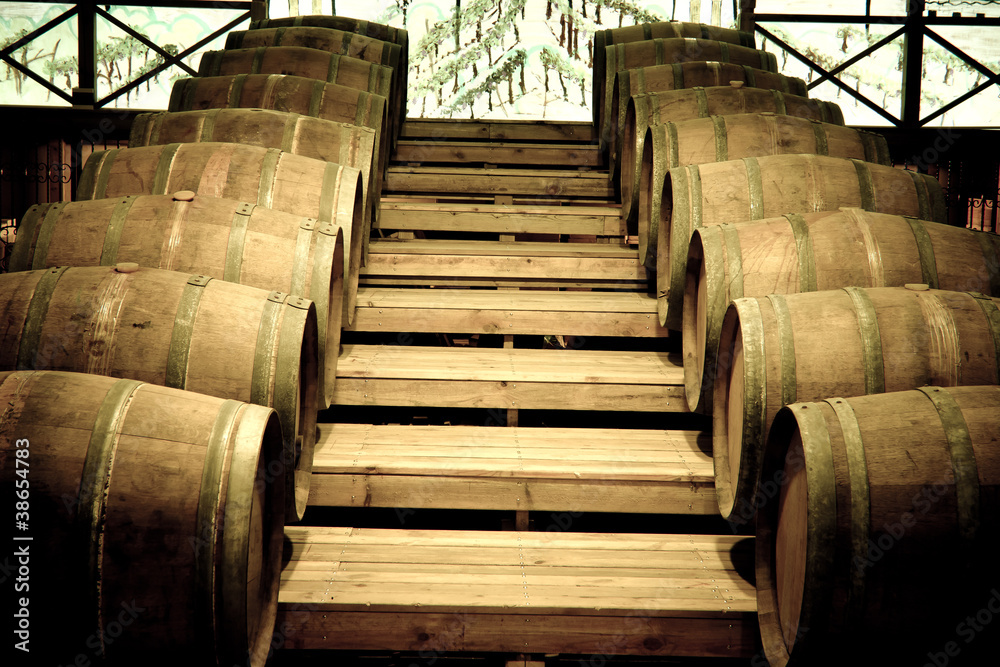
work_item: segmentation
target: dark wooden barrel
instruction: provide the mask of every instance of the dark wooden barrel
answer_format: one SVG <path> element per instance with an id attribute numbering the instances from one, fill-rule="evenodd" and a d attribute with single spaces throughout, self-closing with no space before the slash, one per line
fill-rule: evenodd
<path id="1" fill-rule="evenodd" d="M 771 155 L 802 153 L 844 158 L 853 158 L 884 165 L 891 165 L 887 142 L 882 135 L 815 120 L 766 112 L 757 114 L 740 114 L 709 117 L 656 125 L 647 128 L 643 137 L 629 137 L 628 143 L 623 145 L 620 189 L 624 214 L 629 229 L 638 234 L 640 258 L 649 269 L 656 268 L 656 234 L 650 223 L 659 217 L 661 189 L 650 187 L 642 188 L 642 184 L 661 183 L 667 171 L 676 167 Z"/>
<path id="2" fill-rule="evenodd" d="M 304 512 L 309 489 L 318 402 L 317 331 L 315 306 L 310 300 L 199 276 L 121 263 L 113 267 L 53 268 L 0 275 L 0 311 L 4 312 L 6 325 L 0 335 L 0 370 L 60 370 L 126 378 L 273 407 L 281 420 L 286 468 L 286 521 L 298 521 Z"/>
<path id="3" fill-rule="evenodd" d="M 403 54 L 408 54 L 408 33 L 405 29 L 343 16 L 308 15 L 257 20 L 250 22 L 250 30 L 273 28 L 307 26 L 330 28 L 366 36 L 374 39 L 393 42 L 401 46 Z"/>
<path id="4" fill-rule="evenodd" d="M 371 128 L 375 131 L 379 167 L 383 172 L 388 162 L 390 145 L 386 97 L 347 87 L 299 76 L 272 74 L 240 74 L 227 76 L 190 78 L 177 80 L 172 87 L 168 110 L 173 112 L 222 108 L 259 108 L 300 114 L 306 116 Z"/>
<path id="5" fill-rule="evenodd" d="M 652 187 L 662 188 L 659 214 L 655 222 L 657 242 L 656 259 L 657 296 L 661 321 L 673 330 L 680 330 L 687 254 L 690 237 L 696 227 L 763 219 L 792 211 L 806 213 L 836 209 L 844 206 L 882 213 L 910 216 L 941 223 L 947 220 L 943 190 L 937 180 L 927 175 L 857 160 L 805 154 L 788 154 L 681 167 L 669 170 L 662 182 Z"/>
<path id="6" fill-rule="evenodd" d="M 107 150 L 93 153 L 84 165 L 77 191 L 79 200 L 111 198 L 142 194 L 169 194 L 187 189 L 199 195 L 232 199 L 315 219 L 320 223 L 336 223 L 345 234 L 346 274 L 351 277 L 362 265 L 363 239 L 351 231 L 365 228 L 362 189 L 359 169 L 287 153 L 278 150 L 233 143 L 205 142 Z M 348 322 L 353 321 L 353 301 L 349 292 L 345 315 Z"/>
<path id="7" fill-rule="evenodd" d="M 134 262 L 142 266 L 199 274 L 270 291 L 277 291 L 311 299 L 316 307 L 319 336 L 318 382 L 322 409 L 331 405 L 347 291 L 352 292 L 356 301 L 358 274 L 345 278 L 344 250 L 345 236 L 336 223 L 319 223 L 315 220 L 235 200 L 201 196 L 188 191 L 165 195 L 144 195 L 32 206 L 21 220 L 21 238 L 15 246 L 10 271 L 19 271 L 62 266 L 114 266 L 120 262 Z"/>
<path id="8" fill-rule="evenodd" d="M 601 131 L 601 145 L 606 146 L 610 141 L 612 92 L 614 88 L 615 75 L 618 71 L 688 61 L 711 61 L 745 65 L 771 72 L 777 72 L 777 64 L 774 54 L 760 50 L 712 40 L 672 38 L 623 43 L 606 47 L 604 52 L 605 72 L 600 80 L 595 79 L 595 87 L 599 86 L 597 101 L 599 105 L 598 126 Z M 601 56 L 595 51 L 595 61 Z"/>
<path id="9" fill-rule="evenodd" d="M 198 111 L 145 113 L 135 116 L 128 145 L 134 147 L 180 143 L 216 142 L 241 143 L 268 148 L 276 148 L 288 153 L 356 168 L 361 174 L 365 214 L 364 229 L 346 231 L 351 239 L 356 231 L 366 238 L 372 225 L 377 223 L 382 184 L 382 170 L 378 162 L 376 132 L 371 128 L 304 116 L 299 114 L 261 109 L 207 109 Z"/>
<path id="10" fill-rule="evenodd" d="M 876 287 L 923 283 L 937 289 L 972 291 L 1000 297 L 1000 236 L 897 215 L 874 213 L 850 207 L 832 211 L 787 215 L 755 222 L 710 226 L 694 230 L 688 251 L 683 301 L 682 336 L 686 393 L 690 410 L 711 414 L 711 398 L 722 319 L 731 299 L 834 289 L 850 286 Z"/>
<path id="11" fill-rule="evenodd" d="M 30 664 L 83 664 L 80 659 L 104 658 L 111 664 L 140 664 L 154 654 L 166 663 L 190 661 L 193 655 L 213 664 L 263 666 L 271 646 L 277 608 L 285 505 L 285 485 L 272 481 L 283 474 L 281 431 L 276 413 L 268 408 L 125 379 L 52 371 L 0 372 L 0 400 L 6 408 L 0 416 L 0 452 L 3 486 L 13 491 L 16 484 L 27 492 L 30 522 L 26 533 L 34 541 L 14 542 L 30 551 Z"/>
<path id="12" fill-rule="evenodd" d="M 612 89 L 609 138 L 610 171 L 613 179 L 617 174 L 619 157 L 622 150 L 622 138 L 629 99 L 634 95 L 678 90 L 687 88 L 729 86 L 735 81 L 747 87 L 779 91 L 784 94 L 808 97 L 808 90 L 804 80 L 744 65 L 708 61 L 702 62 L 694 61 L 621 70 L 616 73 Z"/>
<path id="13" fill-rule="evenodd" d="M 917 390 L 795 404 L 780 410 L 768 437 L 762 471 L 768 491 L 756 528 L 756 583 L 761 634 L 768 663 L 776 667 L 792 664 L 846 664 L 864 655 L 866 664 L 951 665 L 987 665 L 996 659 L 997 633 L 987 627 L 1000 608 L 1000 578 L 995 566 L 1000 520 L 1000 386 L 924 387 Z"/>
<path id="14" fill-rule="evenodd" d="M 661 38 L 690 38 L 720 41 L 756 49 L 755 37 L 752 33 L 698 23 L 669 21 L 648 23 L 614 29 L 597 30 L 594 36 L 593 67 L 594 80 L 593 91 L 593 109 L 595 125 L 599 120 L 599 112 L 602 101 L 600 86 L 605 79 L 606 69 L 606 61 L 600 56 L 604 54 L 606 47 L 617 44 Z"/>
<path id="15" fill-rule="evenodd" d="M 394 69 L 393 82 L 394 93 L 390 98 L 389 114 L 394 118 L 390 124 L 397 132 L 402 121 L 406 116 L 408 69 L 408 55 L 398 43 L 371 38 L 354 32 L 316 26 L 287 26 L 229 32 L 226 43 L 226 49 L 250 48 L 270 46 L 297 46 L 323 50 L 335 54 L 347 56 L 390 67 Z M 393 142 L 398 135 L 394 133 Z"/>
<path id="16" fill-rule="evenodd" d="M 908 390 L 923 386 L 968 386 L 1000 383 L 1000 299 L 975 293 L 927 289 L 926 284 L 903 287 L 859 288 L 735 299 L 726 311 L 721 328 L 716 379 L 713 389 L 713 450 L 716 491 L 721 513 L 734 524 L 747 524 L 753 517 L 765 437 L 778 410 L 784 405 L 834 396 L 855 396 Z"/>

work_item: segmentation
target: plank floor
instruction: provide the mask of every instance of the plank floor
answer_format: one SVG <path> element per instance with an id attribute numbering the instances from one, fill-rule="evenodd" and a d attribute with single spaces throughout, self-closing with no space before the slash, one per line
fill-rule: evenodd
<path id="1" fill-rule="evenodd" d="M 339 405 L 364 405 L 624 411 L 687 412 L 683 380 L 683 367 L 679 356 L 661 352 L 434 347 L 398 345 L 349 345 L 343 345 L 338 362 L 334 402 Z"/>
<path id="2" fill-rule="evenodd" d="M 421 167 L 388 166 L 383 184 L 383 193 L 477 194 L 488 193 L 495 195 L 534 195 L 539 196 L 593 198 L 608 200 L 615 197 L 613 185 L 610 181 L 607 171 L 590 171 L 517 169 L 511 168 L 495 169 L 463 167 Z"/>
<path id="3" fill-rule="evenodd" d="M 475 286 L 591 287 L 645 291 L 648 280 L 646 269 L 639 263 L 637 250 L 628 246 L 606 243 L 571 243 L 409 239 L 405 240 L 384 239 L 371 241 L 366 266 L 362 268 L 360 280 L 362 285 Z"/>
<path id="4" fill-rule="evenodd" d="M 501 141 L 574 142 L 588 144 L 596 144 L 598 134 L 592 122 L 583 122 L 503 120 L 470 120 L 466 119 L 448 120 L 430 120 L 408 119 L 401 124 L 400 139 L 415 139 Z"/>
<path id="5" fill-rule="evenodd" d="M 289 648 L 466 651 L 509 651 L 524 653 L 576 653 L 748 657 L 757 649 L 755 589 L 739 572 L 752 567 L 752 538 L 688 535 L 560 533 L 556 532 L 422 531 L 339 528 L 287 527 L 290 558 L 282 573 L 277 627 L 284 628 Z"/>
<path id="6" fill-rule="evenodd" d="M 420 333 L 487 333 L 500 334 L 647 337 L 667 337 L 669 332 L 659 324 L 654 296 L 636 292 L 603 292 L 471 289 L 413 289 L 394 287 L 360 287 L 354 323 L 344 329 L 351 331 L 392 331 Z"/>
<path id="7" fill-rule="evenodd" d="M 540 206 L 489 204 L 474 204 L 395 201 L 391 198 L 383 198 L 381 204 L 381 217 L 375 229 L 389 230 L 469 232 L 554 234 L 623 237 L 626 232 L 619 207 L 597 206 Z"/>
<path id="8" fill-rule="evenodd" d="M 383 425 L 357 424 L 321 424 L 315 452 L 310 505 L 331 506 L 599 512 L 717 514 L 712 460 L 707 448 L 708 433 L 666 430 Z"/>

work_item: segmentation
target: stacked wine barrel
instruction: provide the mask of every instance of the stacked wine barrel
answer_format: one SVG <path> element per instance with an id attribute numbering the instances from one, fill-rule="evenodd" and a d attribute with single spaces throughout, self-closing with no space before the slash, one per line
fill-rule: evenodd
<path id="1" fill-rule="evenodd" d="M 870 664 L 893 664 L 903 636 L 947 637 L 976 594 L 987 602 L 997 581 L 983 565 L 996 556 L 1000 457 L 1000 237 L 948 225 L 941 185 L 927 175 L 893 168 L 883 136 L 846 127 L 836 104 L 810 99 L 803 81 L 776 74 L 774 58 L 757 49 L 750 34 L 691 24 L 653 24 L 598 33 L 605 54 L 595 72 L 595 116 L 631 233 L 637 236 L 641 261 L 654 273 L 661 324 L 682 332 L 686 393 L 690 410 L 712 415 L 716 487 L 721 514 L 737 529 L 757 519 L 757 586 L 761 634 L 769 664 L 823 664 L 855 658 L 874 636 L 887 653 Z M 938 647 L 929 640 L 912 644 L 919 660 Z"/>
<path id="2" fill-rule="evenodd" d="M 342 323 L 353 319 L 359 271 L 378 204 L 388 155 L 405 115 L 406 31 L 341 17 L 318 16 L 259 22 L 229 36 L 226 50 L 204 54 L 198 77 L 175 82 L 167 112 L 142 114 L 134 122 L 128 148 L 95 152 L 83 167 L 75 201 L 33 206 L 22 218 L 8 273 L 0 276 L 0 305 L 6 322 L 0 337 L 0 393 L 7 408 L 0 419 L 6 457 L 31 460 L 32 518 L 52 534 L 42 609 L 59 610 L 62 618 L 38 626 L 64 629 L 66 617 L 80 621 L 46 646 L 97 647 L 113 664 L 130 664 L 152 653 L 221 664 L 263 664 L 269 651 L 276 610 L 283 526 L 302 519 L 309 493 L 317 412 L 331 404 Z M 125 603 L 138 610 L 127 635 L 109 637 L 105 630 Z M 75 655 L 56 656 L 60 664 L 72 664 Z"/>

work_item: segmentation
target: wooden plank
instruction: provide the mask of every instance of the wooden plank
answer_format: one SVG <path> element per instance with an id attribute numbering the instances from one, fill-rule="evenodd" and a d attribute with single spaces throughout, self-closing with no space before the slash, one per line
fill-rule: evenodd
<path id="1" fill-rule="evenodd" d="M 540 195 L 552 197 L 574 197 L 608 199 L 614 199 L 614 188 L 606 172 L 587 172 L 517 169 L 490 169 L 435 167 L 413 167 L 391 166 L 387 169 L 382 192 L 389 193 L 475 194 Z"/>
<path id="2" fill-rule="evenodd" d="M 587 234 L 611 236 L 624 236 L 626 232 L 620 208 L 591 206 L 502 206 L 487 204 L 450 204 L 401 202 L 394 198 L 382 198 L 381 218 L 376 227 L 385 230 L 421 230 L 505 233 L 570 234 Z"/>
<path id="3" fill-rule="evenodd" d="M 556 350 L 364 345 L 343 344 L 337 367 L 338 379 L 395 379 L 516 382 L 645 385 L 683 384 L 683 368 L 678 355 L 652 351 Z"/>
<path id="4" fill-rule="evenodd" d="M 737 574 L 751 565 L 752 537 L 686 535 L 602 535 L 589 533 L 462 531 L 422 531 L 287 527 L 286 536 L 292 546 L 290 560 L 282 574 L 278 624 L 285 629 L 289 649 L 335 648 L 339 649 L 550 652 L 682 656 L 748 657 L 757 649 L 754 586 Z"/>
<path id="5" fill-rule="evenodd" d="M 429 140 L 400 140 L 397 145 L 392 160 L 408 164 L 417 163 L 490 163 L 506 165 L 549 165 L 563 168 L 574 167 L 602 167 L 603 159 L 597 145 L 547 144 Z"/>
<path id="6" fill-rule="evenodd" d="M 400 139 L 469 139 L 485 141 L 536 141 L 597 143 L 597 134 L 592 122 L 569 122 L 500 120 L 484 121 L 479 120 L 409 119 L 401 124 Z"/>
<path id="7" fill-rule="evenodd" d="M 703 450 L 706 434 L 690 431 L 653 431 L 614 429 L 576 429 L 403 426 L 325 424 L 321 426 L 314 458 L 310 504 L 320 506 L 393 507 L 551 511 L 716 514 L 712 458 Z M 553 517 L 539 520 L 557 526 L 566 518 Z"/>
<path id="8" fill-rule="evenodd" d="M 455 289 L 409 289 L 364 286 L 359 289 L 354 323 L 344 329 L 356 331 L 393 331 L 445 333 L 499 333 L 519 335 L 552 335 L 650 337 L 668 337 L 669 331 L 659 325 L 655 298 L 639 292 L 620 292 L 514 291 Z"/>
<path id="9" fill-rule="evenodd" d="M 638 262 L 638 251 L 633 247 L 621 244 L 597 243 L 573 243 L 492 241 L 447 239 L 418 239 L 404 240 L 382 239 L 370 241 L 370 253 L 387 255 L 404 254 L 431 255 L 449 255 L 479 257 L 517 257 L 538 258 L 542 257 L 628 260 Z"/>

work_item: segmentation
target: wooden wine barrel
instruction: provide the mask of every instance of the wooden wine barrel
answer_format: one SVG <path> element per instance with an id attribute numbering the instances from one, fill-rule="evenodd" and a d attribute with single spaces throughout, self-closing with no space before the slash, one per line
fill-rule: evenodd
<path id="1" fill-rule="evenodd" d="M 1000 299 L 975 293 L 929 290 L 925 284 L 905 287 L 861 288 L 735 299 L 727 310 L 721 328 L 716 380 L 713 389 L 713 450 L 716 490 L 721 514 L 735 524 L 744 524 L 753 518 L 764 441 L 775 415 L 783 405 L 833 396 L 854 396 L 908 390 L 925 385 L 962 386 L 1000 384 Z"/>
<path id="2" fill-rule="evenodd" d="M 405 29 L 343 16 L 308 15 L 266 19 L 251 21 L 250 30 L 287 27 L 310 26 L 328 28 L 354 33 L 379 40 L 393 42 L 402 46 L 402 54 L 408 54 L 408 33 Z"/>
<path id="3" fill-rule="evenodd" d="M 635 95 L 627 99 L 623 122 L 615 140 L 618 147 L 618 161 L 623 162 L 627 159 L 621 155 L 627 145 L 633 145 L 644 137 L 646 128 L 668 122 L 677 122 L 714 116 L 761 113 L 772 113 L 809 119 L 844 126 L 843 113 L 836 104 L 785 93 L 779 90 L 765 90 L 757 88 L 746 88 L 736 82 L 728 86 L 698 87 L 682 90 L 671 90 Z"/>
<path id="4" fill-rule="evenodd" d="M 996 659 L 996 632 L 979 635 L 972 630 L 998 608 L 1000 578 L 995 568 L 1000 519 L 1000 386 L 923 387 L 918 390 L 796 404 L 781 409 L 768 436 L 762 471 L 770 490 L 756 530 L 756 583 L 761 634 L 768 664 L 846 664 L 864 654 L 866 664 L 950 664 L 949 656 L 962 658 L 958 665 L 986 665 Z M 981 641 L 983 651 L 974 653 L 969 636 Z"/>
<path id="5" fill-rule="evenodd" d="M 55 371 L 0 372 L 0 400 L 6 408 L 0 414 L 0 471 L 4 488 L 14 489 L 16 480 L 28 494 L 30 541 L 13 543 L 28 550 L 30 562 L 30 644 L 32 664 L 82 664 L 78 656 L 99 655 L 111 664 L 140 664 L 155 655 L 167 664 L 197 659 L 213 664 L 265 665 L 276 617 L 284 522 L 285 486 L 271 481 L 283 472 L 281 431 L 276 413 L 268 408 L 130 380 Z"/>
<path id="6" fill-rule="evenodd" d="M 241 143 L 268 148 L 276 148 L 285 152 L 356 168 L 361 174 L 365 214 L 364 229 L 358 231 L 364 239 L 377 219 L 382 183 L 382 171 L 378 163 L 376 132 L 371 128 L 308 117 L 293 113 L 258 109 L 208 109 L 199 111 L 146 113 L 137 115 L 133 122 L 129 143 L 133 147 L 180 143 L 215 142 Z"/>
<path id="7" fill-rule="evenodd" d="M 332 53 L 347 56 L 390 67 L 394 69 L 393 84 L 394 92 L 390 99 L 389 113 L 394 117 L 391 126 L 397 130 L 406 115 L 408 69 L 408 55 L 397 43 L 375 39 L 357 33 L 316 26 L 291 26 L 229 32 L 225 49 L 249 48 L 271 46 L 298 46 L 322 50 Z M 396 134 L 391 138 L 395 142 Z"/>
<path id="8" fill-rule="evenodd" d="M 344 232 L 345 273 L 349 278 L 345 298 L 344 320 L 353 323 L 356 294 L 350 283 L 361 270 L 364 237 L 353 230 L 365 230 L 362 189 L 359 169 L 250 145 L 207 142 L 106 150 L 93 153 L 84 165 L 77 191 L 78 200 L 112 198 L 142 194 L 166 194 L 187 190 L 203 196 L 232 199 L 315 219 L 321 224 L 334 223 Z"/>
<path id="9" fill-rule="evenodd" d="M 290 75 L 241 74 L 227 76 L 180 79 L 173 83 L 168 109 L 173 112 L 222 108 L 258 108 L 295 113 L 306 116 L 375 129 L 379 170 L 383 173 L 388 163 L 390 146 L 387 107 L 386 97 L 315 79 Z"/>
<path id="10" fill-rule="evenodd" d="M 121 263 L 114 267 L 53 268 L 0 275 L 0 311 L 5 313 L 5 326 L 0 335 L 0 370 L 62 370 L 120 377 L 273 407 L 281 420 L 286 468 L 286 521 L 301 520 L 308 495 L 316 433 L 318 344 L 315 306 L 309 300 L 200 276 Z"/>
<path id="11" fill-rule="evenodd" d="M 786 95 L 808 97 L 808 90 L 804 80 L 744 65 L 736 65 L 729 63 L 694 61 L 621 70 L 616 73 L 612 89 L 609 138 L 609 153 L 611 178 L 616 178 L 622 145 L 625 119 L 629 99 L 635 95 L 700 87 L 730 86 L 734 81 L 750 88 L 777 90 Z"/>
<path id="12" fill-rule="evenodd" d="M 711 226 L 694 230 L 687 255 L 683 303 L 682 334 L 686 393 L 690 410 L 711 414 L 711 395 L 722 320 L 731 299 L 836 289 L 849 286 L 869 287 L 900 286 L 910 283 L 925 283 L 936 289 L 972 291 L 1000 297 L 1000 236 L 907 217 L 869 212 L 851 207 L 833 211 L 787 215 L 755 222 Z"/>
<path id="13" fill-rule="evenodd" d="M 662 182 L 652 187 L 662 188 L 659 214 L 655 222 L 657 243 L 656 266 L 658 309 L 662 323 L 677 331 L 681 326 L 685 268 L 690 237 L 695 228 L 739 221 L 759 220 L 792 211 L 806 213 L 836 209 L 842 206 L 855 207 L 870 211 L 915 217 L 934 222 L 946 222 L 944 193 L 937 180 L 927 175 L 857 160 L 802 154 L 788 154 L 681 167 L 669 170 Z"/>
<path id="14" fill-rule="evenodd" d="M 203 54 L 198 73 L 200 77 L 222 76 L 244 74 L 269 74 L 292 75 L 321 80 L 386 97 L 393 109 L 398 108 L 396 97 L 398 93 L 393 83 L 394 72 L 393 68 L 356 58 L 331 53 L 325 50 L 296 46 L 262 46 L 256 48 L 232 49 L 209 51 Z M 397 135 L 401 119 L 398 114 L 390 113 L 393 124 L 389 133 Z"/>
<path id="15" fill-rule="evenodd" d="M 595 78 L 595 87 L 599 86 L 596 100 L 599 104 L 597 125 L 601 130 L 601 147 L 606 146 L 610 140 L 610 124 L 612 96 L 616 72 L 623 70 L 689 61 L 716 61 L 749 66 L 772 72 L 777 72 L 777 64 L 774 54 L 760 50 L 716 41 L 700 39 L 656 39 L 618 44 L 606 47 L 604 53 L 605 71 L 601 79 Z M 595 63 L 599 57 L 599 52 L 595 52 Z"/>
<path id="16" fill-rule="evenodd" d="M 630 42 L 644 41 L 659 38 L 696 38 L 719 41 L 754 49 L 756 45 L 753 33 L 746 32 L 699 23 L 670 21 L 649 23 L 613 29 L 597 30 L 594 36 L 594 46 L 593 71 L 594 79 L 592 89 L 593 95 L 592 106 L 596 125 L 600 119 L 599 112 L 601 107 L 602 99 L 600 87 L 605 80 L 607 69 L 605 60 L 598 56 L 605 53 L 608 46 Z"/>
<path id="17" fill-rule="evenodd" d="M 381 65 L 357 58 L 331 53 L 325 50 L 296 46 L 262 46 L 254 48 L 244 48 L 207 51 L 202 55 L 198 75 L 204 77 L 242 74 L 287 74 L 316 79 L 392 98 L 392 79 L 394 71 L 391 67 Z"/>
<path id="18" fill-rule="evenodd" d="M 270 291 L 278 291 L 311 299 L 316 307 L 319 338 L 318 382 L 321 408 L 329 407 L 333 395 L 345 299 L 345 280 L 353 281 L 353 294 L 357 293 L 358 276 L 344 277 L 344 235 L 336 223 L 325 223 L 239 201 L 197 195 L 184 191 L 168 195 L 144 195 L 32 206 L 20 221 L 23 233 L 12 257 L 11 272 L 60 266 L 114 266 L 120 262 L 133 262 L 143 266 L 198 274 Z"/>
<path id="19" fill-rule="evenodd" d="M 629 229 L 638 234 L 640 258 L 649 269 L 655 268 L 656 254 L 656 230 L 654 221 L 659 217 L 662 189 L 650 187 L 642 189 L 640 179 L 646 184 L 662 183 L 667 170 L 682 166 L 780 154 L 808 153 L 843 158 L 853 158 L 884 165 L 891 165 L 887 141 L 882 135 L 819 121 L 769 113 L 716 116 L 651 126 L 647 128 L 643 137 L 630 137 L 622 152 L 621 191 L 624 213 Z"/>

